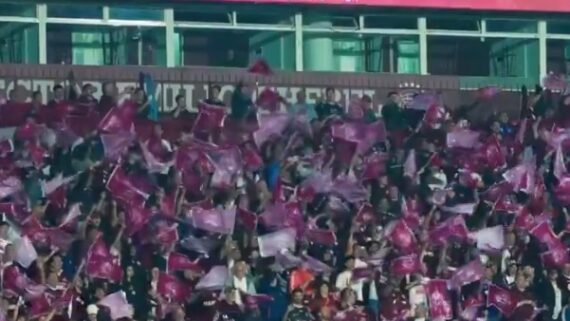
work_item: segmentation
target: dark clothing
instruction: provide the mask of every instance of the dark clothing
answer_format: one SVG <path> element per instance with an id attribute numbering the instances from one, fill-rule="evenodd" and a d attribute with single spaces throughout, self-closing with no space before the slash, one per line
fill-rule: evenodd
<path id="1" fill-rule="evenodd" d="M 294 306 L 289 312 L 285 321 L 308 321 L 313 320 L 313 316 L 312 316 L 308 307 L 304 306 L 300 307 L 296 307 Z"/>
<path id="2" fill-rule="evenodd" d="M 395 103 L 389 103 L 384 105 L 382 109 L 382 117 L 384 121 L 387 130 L 391 131 L 393 130 L 404 129 L 408 127 L 404 111 L 402 108 Z"/>
<path id="3" fill-rule="evenodd" d="M 225 106 L 225 104 L 222 100 L 215 98 L 209 98 L 203 101 L 205 102 L 205 103 L 210 105 L 219 106 Z"/>
<path id="4" fill-rule="evenodd" d="M 344 110 L 338 103 L 334 102 L 323 102 L 325 103 L 320 103 L 316 105 L 315 110 L 317 114 L 319 120 L 322 121 L 331 116 L 335 115 L 339 116 L 343 116 L 344 114 Z"/>
<path id="5" fill-rule="evenodd" d="M 246 118 L 249 113 L 250 108 L 253 104 L 251 98 L 243 94 L 239 88 L 236 88 L 232 97 L 231 106 L 231 118 L 241 120 Z"/>

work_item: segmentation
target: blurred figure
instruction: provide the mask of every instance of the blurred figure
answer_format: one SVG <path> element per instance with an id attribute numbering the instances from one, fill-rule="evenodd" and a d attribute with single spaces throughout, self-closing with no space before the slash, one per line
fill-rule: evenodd
<path id="1" fill-rule="evenodd" d="M 304 298 L 304 292 L 300 289 L 295 289 L 292 293 L 292 301 L 287 310 L 283 319 L 283 321 L 310 321 L 315 320 L 309 309 L 303 302 Z"/>
<path id="2" fill-rule="evenodd" d="M 331 87 L 327 87 L 325 91 L 325 99 L 321 101 L 315 106 L 315 110 L 317 114 L 320 121 L 323 121 L 329 117 L 334 115 L 339 116 L 344 116 L 345 112 L 343 107 L 339 105 L 335 98 L 335 89 Z"/>
<path id="3" fill-rule="evenodd" d="M 223 106 L 225 106 L 224 102 L 220 99 L 221 87 L 218 85 L 211 85 L 209 88 L 208 97 L 204 102 L 210 105 Z"/>

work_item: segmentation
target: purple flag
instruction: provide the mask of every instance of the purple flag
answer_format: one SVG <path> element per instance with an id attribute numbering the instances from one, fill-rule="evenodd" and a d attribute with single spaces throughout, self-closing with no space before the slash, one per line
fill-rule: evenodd
<path id="1" fill-rule="evenodd" d="M 476 259 L 465 265 L 455 271 L 452 277 L 449 281 L 449 285 L 453 288 L 459 288 L 464 285 L 480 280 L 484 277 L 485 269 L 480 260 Z"/>
<path id="2" fill-rule="evenodd" d="M 254 141 L 258 147 L 260 147 L 273 136 L 280 136 L 287 127 L 290 122 L 291 118 L 289 114 L 281 113 L 273 113 L 271 114 L 259 115 L 259 129 L 253 133 L 253 137 Z"/>
<path id="3" fill-rule="evenodd" d="M 97 304 L 109 308 L 110 314 L 112 320 L 117 320 L 123 318 L 132 318 L 133 314 L 133 307 L 127 302 L 126 295 L 123 291 L 119 291 L 108 295 L 99 301 Z"/>
<path id="4" fill-rule="evenodd" d="M 189 215 L 190 215 L 193 225 L 196 227 L 206 231 L 223 234 L 232 234 L 235 226 L 236 208 L 226 209 L 214 208 L 209 210 L 199 207 L 193 207 L 190 211 Z"/>
<path id="5" fill-rule="evenodd" d="M 312 257 L 307 255 L 303 255 L 303 267 L 304 267 L 309 270 L 318 273 L 328 273 L 332 271 L 332 268 L 323 262 L 320 261 Z"/>
<path id="6" fill-rule="evenodd" d="M 563 176 L 567 174 L 566 164 L 565 166 L 563 151 L 561 145 L 557 147 L 555 156 L 553 168 L 553 175 L 560 180 Z"/>
<path id="7" fill-rule="evenodd" d="M 447 134 L 447 147 L 452 148 L 457 148 L 455 147 L 471 149 L 478 147 L 478 141 L 480 136 L 479 132 L 463 129 L 455 130 Z"/>
<path id="8" fill-rule="evenodd" d="M 195 287 L 196 290 L 219 290 L 224 288 L 226 284 L 227 277 L 229 276 L 229 272 L 226 266 L 213 266 L 210 270 L 206 275 L 202 277 Z"/>
<path id="9" fill-rule="evenodd" d="M 551 73 L 550 73 L 542 79 L 542 83 L 545 88 L 556 91 L 564 91 L 566 88 L 568 84 L 567 80 L 565 79 L 564 75 L 559 75 Z"/>
<path id="10" fill-rule="evenodd" d="M 434 92 L 424 92 L 414 96 L 411 102 L 407 107 L 407 108 L 415 110 L 425 111 L 432 105 L 437 104 L 441 104 L 441 94 Z"/>
<path id="11" fill-rule="evenodd" d="M 296 243 L 296 232 L 294 228 L 287 228 L 278 231 L 263 235 L 258 237 L 258 244 L 261 257 L 269 257 L 274 256 L 279 253 L 287 250 L 294 251 Z"/>
<path id="12" fill-rule="evenodd" d="M 477 248 L 481 250 L 495 252 L 502 250 L 504 247 L 504 231 L 503 226 L 494 226 L 492 227 L 486 228 L 476 231 L 472 235 L 475 240 L 477 244 Z"/>

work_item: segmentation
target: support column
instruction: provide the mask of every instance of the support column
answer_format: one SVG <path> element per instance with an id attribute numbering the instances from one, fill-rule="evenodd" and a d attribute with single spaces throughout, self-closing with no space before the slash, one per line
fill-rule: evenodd
<path id="1" fill-rule="evenodd" d="M 296 13 L 294 17 L 295 37 L 295 71 L 299 72 L 303 71 L 304 67 L 303 52 L 303 17 L 301 13 Z"/>
<path id="2" fill-rule="evenodd" d="M 419 17 L 418 20 L 419 42 L 420 70 L 420 74 L 424 75 L 428 75 L 428 68 L 427 64 L 428 64 L 427 41 L 427 21 L 425 17 Z"/>
<path id="3" fill-rule="evenodd" d="M 164 9 L 164 19 L 166 28 L 166 42 L 165 40 L 166 48 L 166 67 L 176 67 L 175 52 L 178 48 L 175 47 L 175 42 L 174 21 L 174 12 L 172 8 L 167 8 L 169 9 Z"/>
<path id="4" fill-rule="evenodd" d="M 333 38 L 328 34 L 305 34 L 303 44 L 303 66 L 305 71 L 334 71 L 335 69 L 333 50 Z M 332 23 L 323 19 L 310 19 L 315 22 L 310 23 L 311 27 L 328 29 L 332 28 Z"/>
<path id="5" fill-rule="evenodd" d="M 538 23 L 538 30 L 539 52 L 539 76 L 541 80 L 548 73 L 547 66 L 547 41 L 546 37 L 547 31 L 546 21 L 540 20 Z"/>
<path id="6" fill-rule="evenodd" d="M 39 58 L 38 60 L 39 64 L 47 64 L 47 4 L 37 4 L 36 8 L 37 12 L 38 24 L 38 40 Z"/>

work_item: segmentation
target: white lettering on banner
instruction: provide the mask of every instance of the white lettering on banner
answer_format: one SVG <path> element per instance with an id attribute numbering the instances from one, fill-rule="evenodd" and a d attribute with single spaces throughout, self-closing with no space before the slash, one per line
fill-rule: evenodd
<path id="1" fill-rule="evenodd" d="M 40 91 L 42 94 L 43 101 L 46 102 L 48 101 L 50 97 L 48 97 L 48 96 L 52 89 L 54 85 L 54 81 L 48 80 L 34 80 L 33 83 L 33 91 Z M 1 89 L 3 86 L 0 87 Z"/>
<path id="2" fill-rule="evenodd" d="M 187 109 L 191 111 L 196 111 L 197 113 L 197 105 L 193 103 L 194 101 L 194 93 L 195 85 L 189 84 L 185 84 L 182 86 L 184 92 L 187 104 Z"/>
<path id="3" fill-rule="evenodd" d="M 182 93 L 186 99 L 189 111 L 197 111 L 197 101 L 208 97 L 208 93 L 209 89 L 208 84 L 190 84 L 156 82 L 155 96 L 162 112 L 172 112 L 176 107 L 175 97 Z M 0 97 L 4 97 L 8 98 L 11 90 L 16 89 L 17 99 L 21 101 L 30 101 L 31 95 L 33 91 L 38 90 L 42 93 L 44 103 L 47 103 L 52 97 L 53 86 L 62 82 L 46 79 L 31 79 L 12 81 L 4 79 L 0 79 Z M 289 103 L 295 103 L 297 94 L 304 89 L 306 93 L 307 103 L 315 103 L 320 99 L 324 98 L 325 94 L 325 88 L 319 87 L 300 87 L 276 86 L 270 88 L 275 91 Z M 376 91 L 372 89 L 352 89 L 340 88 L 335 90 L 335 99 L 342 103 L 347 103 L 346 97 L 350 93 L 352 97 L 360 97 L 364 94 L 374 97 Z M 220 93 L 217 98 L 229 102 L 234 89 L 234 85 L 220 84 Z M 93 85 L 97 90 L 93 96 L 99 100 L 102 95 L 102 90 L 103 82 L 86 80 L 81 82 L 76 88 L 80 90 L 82 85 L 89 83 Z M 128 87 L 136 88 L 139 84 L 133 80 L 129 82 L 116 82 L 115 84 L 119 93 L 124 92 Z M 254 99 L 265 87 L 261 86 L 251 95 Z"/>

